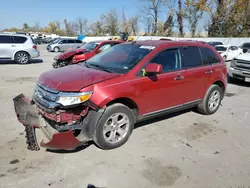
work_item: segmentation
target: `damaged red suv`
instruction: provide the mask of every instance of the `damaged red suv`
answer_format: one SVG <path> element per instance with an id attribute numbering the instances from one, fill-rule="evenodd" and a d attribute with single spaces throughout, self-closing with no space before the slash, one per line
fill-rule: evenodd
<path id="1" fill-rule="evenodd" d="M 28 146 L 29 150 L 39 150 L 39 145 L 37 144 L 35 130 L 41 129 L 48 141 L 41 141 L 41 146 L 52 149 L 72 150 L 92 139 L 101 149 L 112 149 L 123 145 L 129 138 L 134 128 L 135 123 L 153 117 L 193 107 L 197 108 L 199 112 L 208 115 L 215 113 L 218 109 L 224 96 L 227 84 L 227 71 L 225 63 L 219 54 L 209 45 L 198 42 L 154 40 L 156 41 L 146 41 L 128 42 L 117 45 L 97 55 L 82 63 L 45 72 L 39 78 L 34 90 L 34 94 L 31 101 L 22 94 L 14 98 L 14 105 L 18 120 L 25 126 Z"/>
<path id="2" fill-rule="evenodd" d="M 117 44 L 123 43 L 124 41 L 104 40 L 100 41 L 94 41 L 88 42 L 84 44 L 79 48 L 64 52 L 53 58 L 54 60 L 53 64 L 51 65 L 55 68 L 63 67 L 69 65 L 75 64 L 80 62 L 85 61 L 99 53 L 108 49 L 113 46 Z"/>

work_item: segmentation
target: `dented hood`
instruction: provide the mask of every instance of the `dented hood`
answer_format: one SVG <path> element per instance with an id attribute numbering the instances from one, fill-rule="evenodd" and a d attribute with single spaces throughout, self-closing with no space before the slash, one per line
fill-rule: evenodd
<path id="1" fill-rule="evenodd" d="M 85 67 L 84 65 L 79 64 L 63 67 L 59 69 L 54 69 L 46 72 L 41 75 L 38 80 L 40 84 L 54 90 L 63 91 L 67 92 L 68 91 L 75 92 L 79 91 L 83 88 L 96 83 L 119 76 L 119 74 L 111 73 L 103 71 Z"/>
<path id="2" fill-rule="evenodd" d="M 80 53 L 83 54 L 81 53 L 85 53 L 86 49 L 84 48 L 77 48 L 79 49 L 75 49 L 64 52 L 53 58 L 56 60 L 61 59 L 59 60 L 64 60 L 73 56 Z"/>

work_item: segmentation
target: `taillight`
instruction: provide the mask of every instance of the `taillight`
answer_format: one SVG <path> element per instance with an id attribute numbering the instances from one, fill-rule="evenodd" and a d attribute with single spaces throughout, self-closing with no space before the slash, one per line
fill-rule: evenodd
<path id="1" fill-rule="evenodd" d="M 33 48 L 37 50 L 38 49 L 37 45 L 33 45 Z"/>

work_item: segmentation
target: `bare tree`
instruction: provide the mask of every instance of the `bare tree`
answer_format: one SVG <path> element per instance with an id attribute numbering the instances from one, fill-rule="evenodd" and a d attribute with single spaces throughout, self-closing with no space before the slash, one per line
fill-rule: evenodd
<path id="1" fill-rule="evenodd" d="M 133 16 L 135 17 L 131 17 L 128 22 L 129 27 L 134 36 L 136 36 L 138 31 L 139 31 L 138 21 L 138 19 L 139 21 L 138 16 Z"/>
<path id="2" fill-rule="evenodd" d="M 128 29 L 129 25 L 129 22 L 128 24 L 127 19 L 125 14 L 124 7 L 122 11 L 122 16 L 121 27 L 120 27 L 123 33 L 124 32 L 129 32 L 129 27 Z"/>
<path id="3" fill-rule="evenodd" d="M 181 0 L 178 0 L 178 12 L 176 13 L 177 17 L 178 27 L 180 37 L 184 37 L 184 33 L 183 29 L 184 31 L 183 22 L 183 15 L 182 4 Z"/>
<path id="4" fill-rule="evenodd" d="M 111 9 L 108 13 L 101 16 L 102 21 L 103 19 L 104 31 L 107 33 L 113 36 L 117 35 L 118 33 L 119 28 L 118 19 L 118 14 L 115 9 Z"/>
<path id="5" fill-rule="evenodd" d="M 103 23 L 101 21 L 97 20 L 97 21 L 91 24 L 90 29 L 91 34 L 97 36 L 99 35 L 100 36 L 104 34 L 103 27 Z"/>
<path id="6" fill-rule="evenodd" d="M 186 0 L 184 10 L 184 18 L 188 21 L 188 25 L 189 29 L 191 32 L 191 36 L 194 37 L 196 32 L 198 21 L 203 17 L 203 13 L 209 9 L 209 0 Z"/>
<path id="7" fill-rule="evenodd" d="M 174 10 L 172 10 L 174 9 L 170 10 L 169 15 L 167 20 L 164 24 L 164 32 L 167 36 L 171 36 L 173 30 L 174 22 L 173 18 L 174 14 Z"/>
<path id="8" fill-rule="evenodd" d="M 40 24 L 39 21 L 36 21 L 34 24 L 34 28 L 36 32 L 39 32 L 40 28 Z"/>
<path id="9" fill-rule="evenodd" d="M 86 19 L 84 19 L 80 17 L 76 20 L 77 28 L 77 32 L 78 30 L 79 34 L 87 33 L 88 31 L 88 20 Z"/>
<path id="10" fill-rule="evenodd" d="M 152 23 L 153 22 L 152 17 L 148 16 L 141 16 L 140 19 L 140 21 L 144 24 L 145 28 L 145 30 L 146 34 L 150 34 L 151 33 Z"/>
<path id="11" fill-rule="evenodd" d="M 70 22 L 66 19 L 64 19 L 65 30 L 65 34 L 68 36 L 75 36 L 77 33 L 77 24 L 74 22 Z"/>
<path id="12" fill-rule="evenodd" d="M 151 16 L 151 17 L 153 21 L 153 33 L 156 34 L 157 32 L 158 21 L 160 13 L 163 7 L 164 6 L 170 1 L 168 0 L 140 0 L 142 4 L 140 8 L 140 12 L 145 13 Z M 146 16 L 145 14 L 144 16 Z"/>

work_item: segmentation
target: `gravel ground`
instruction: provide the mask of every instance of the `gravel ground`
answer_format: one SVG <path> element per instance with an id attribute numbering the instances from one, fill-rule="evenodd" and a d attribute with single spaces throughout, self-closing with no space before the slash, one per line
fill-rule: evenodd
<path id="1" fill-rule="evenodd" d="M 1 62 L 0 69 L 0 125 L 2 129 L 0 133 L 0 187 L 30 188 L 35 187 L 55 187 L 84 188 L 90 183 L 100 187 L 117 188 L 138 187 L 153 188 L 172 187 L 205 188 L 209 187 L 214 188 L 220 187 L 227 188 L 250 187 L 250 147 L 249 143 L 250 121 L 249 111 L 250 107 L 250 84 L 229 84 L 226 96 L 219 111 L 211 116 L 205 116 L 189 111 L 159 118 L 139 124 L 126 144 L 118 149 L 104 152 L 93 145 L 73 152 L 50 152 L 43 149 L 37 152 L 27 151 L 26 146 L 23 127 L 17 120 L 14 112 L 12 98 L 23 92 L 30 97 L 37 77 L 44 71 L 51 69 L 52 58 L 57 54 L 46 52 L 45 47 L 41 46 L 41 59 L 35 59 L 31 65 L 17 65 L 12 62 Z"/>

